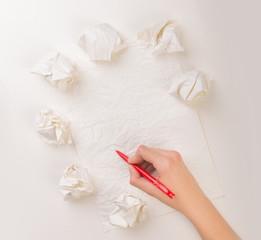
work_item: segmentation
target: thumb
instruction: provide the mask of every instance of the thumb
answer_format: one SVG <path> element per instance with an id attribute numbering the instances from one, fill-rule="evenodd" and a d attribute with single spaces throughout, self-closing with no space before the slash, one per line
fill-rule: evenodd
<path id="1" fill-rule="evenodd" d="M 145 178 L 141 176 L 139 172 L 130 164 L 129 163 L 130 180 L 130 184 L 136 187 L 153 196 L 155 196 L 157 192 L 159 189 Z"/>

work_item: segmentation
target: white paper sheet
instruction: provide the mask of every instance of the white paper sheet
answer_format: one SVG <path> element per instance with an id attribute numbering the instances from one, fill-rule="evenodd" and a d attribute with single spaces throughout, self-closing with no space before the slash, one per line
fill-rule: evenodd
<path id="1" fill-rule="evenodd" d="M 222 195 L 208 148 L 196 111 L 168 93 L 175 75 L 181 73 L 181 67 L 175 55 L 167 55 L 155 56 L 151 54 L 151 50 L 147 48 L 147 44 L 132 39 L 127 41 L 128 47 L 126 51 L 109 64 L 91 62 L 80 53 L 78 48 L 71 52 L 76 62 L 82 79 L 80 87 L 72 96 L 69 103 L 63 105 L 71 123 L 70 127 L 78 154 L 83 166 L 88 167 L 97 190 L 96 201 L 102 224 L 106 231 L 116 228 L 109 223 L 109 216 L 115 207 L 113 203 L 121 193 L 126 192 L 135 196 L 146 202 L 148 206 L 147 212 L 149 216 L 156 216 L 171 212 L 173 209 L 129 184 L 129 173 L 127 164 L 115 153 L 116 148 L 129 156 L 133 155 L 138 145 L 143 144 L 153 147 L 176 150 L 181 153 L 186 164 L 193 174 L 206 194 L 212 199 Z"/>
<path id="2" fill-rule="evenodd" d="M 91 61 L 109 61 L 109 63 L 112 59 L 112 55 L 118 52 L 126 47 L 126 45 L 122 43 L 121 39 L 118 33 L 113 27 L 106 23 L 102 24 L 100 24 L 89 28 L 84 31 L 81 35 L 77 43 L 79 47 L 83 49 L 87 54 L 87 55 Z"/>
<path id="3" fill-rule="evenodd" d="M 152 46 L 153 48 L 152 53 L 156 55 L 165 54 L 167 54 L 179 52 L 183 52 L 184 50 L 179 40 L 179 33 L 178 22 L 175 20 L 165 20 L 154 25 L 139 32 L 137 38 L 149 42 Z"/>
<path id="4" fill-rule="evenodd" d="M 90 195 L 94 193 L 95 192 L 95 188 L 94 187 L 91 179 L 86 168 L 82 167 L 80 163 L 75 163 L 70 166 L 66 168 L 61 178 L 59 183 L 59 187 L 61 191 L 64 196 L 64 201 L 70 200 L 77 199 L 85 195 Z"/>
<path id="5" fill-rule="evenodd" d="M 210 85 L 211 78 L 208 76 L 204 75 L 201 71 L 196 70 L 193 70 L 186 72 L 179 75 L 173 79 L 173 83 L 170 89 L 169 93 L 178 97 L 183 101 L 191 105 L 192 105 L 196 102 L 201 98 L 207 95 Z"/>
<path id="6" fill-rule="evenodd" d="M 49 144 L 61 145 L 62 144 L 72 144 L 71 131 L 70 133 L 69 123 L 64 115 L 52 109 L 43 109 L 39 112 L 41 113 L 36 118 L 36 130 L 43 141 Z"/>
<path id="7" fill-rule="evenodd" d="M 110 214 L 109 219 L 110 223 L 115 226 L 117 226 L 125 228 L 133 227 L 137 224 L 144 220 L 146 217 L 145 208 L 146 210 L 146 202 L 145 202 L 138 198 L 127 193 L 122 193 L 114 202 L 115 207 L 114 211 Z"/>
<path id="8" fill-rule="evenodd" d="M 70 86 L 74 85 L 78 82 L 78 78 L 75 67 L 74 62 L 58 52 L 53 52 L 49 54 L 38 63 L 30 72 L 35 73 L 41 75 L 48 81 L 58 89 L 61 90 L 65 90 L 69 88 Z"/>

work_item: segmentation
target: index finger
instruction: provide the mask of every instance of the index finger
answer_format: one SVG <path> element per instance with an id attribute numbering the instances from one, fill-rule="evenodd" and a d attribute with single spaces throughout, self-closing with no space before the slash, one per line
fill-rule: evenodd
<path id="1" fill-rule="evenodd" d="M 139 164 L 143 162 L 144 160 L 151 163 L 156 169 L 159 166 L 161 158 L 162 160 L 162 155 L 158 152 L 153 149 L 148 147 L 144 145 L 140 145 L 137 150 L 134 156 L 127 161 L 131 164 Z"/>

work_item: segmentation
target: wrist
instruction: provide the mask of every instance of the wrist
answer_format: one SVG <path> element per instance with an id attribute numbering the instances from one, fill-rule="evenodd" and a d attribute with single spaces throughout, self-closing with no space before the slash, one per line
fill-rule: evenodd
<path id="1" fill-rule="evenodd" d="M 189 192 L 180 199 L 181 203 L 182 203 L 179 211 L 182 213 L 191 220 L 198 216 L 198 215 L 202 213 L 202 211 L 205 211 L 207 206 L 209 207 L 211 204 L 210 200 L 209 200 L 200 188 L 195 189 L 194 187 L 193 191 L 191 191 Z"/>

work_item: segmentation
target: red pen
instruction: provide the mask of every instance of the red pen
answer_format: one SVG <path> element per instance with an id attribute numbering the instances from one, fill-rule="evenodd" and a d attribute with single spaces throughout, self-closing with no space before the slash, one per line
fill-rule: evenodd
<path id="1" fill-rule="evenodd" d="M 167 195 L 172 199 L 175 195 L 174 193 L 173 193 L 166 187 L 152 176 L 139 166 L 140 165 L 135 164 L 131 164 L 136 170 L 151 182 L 163 192 Z M 116 149 L 116 153 L 124 160 L 128 163 L 128 159 L 129 159 L 126 155 L 117 150 Z"/>

